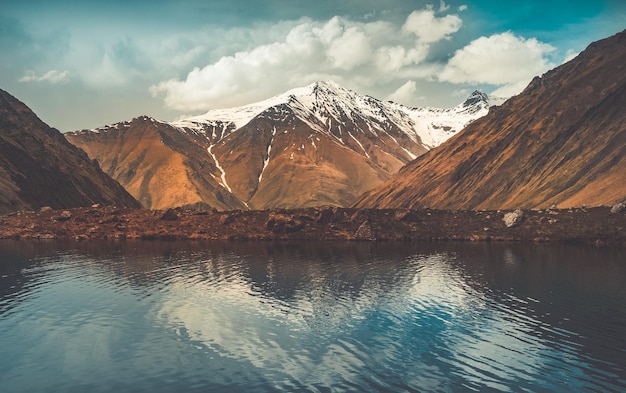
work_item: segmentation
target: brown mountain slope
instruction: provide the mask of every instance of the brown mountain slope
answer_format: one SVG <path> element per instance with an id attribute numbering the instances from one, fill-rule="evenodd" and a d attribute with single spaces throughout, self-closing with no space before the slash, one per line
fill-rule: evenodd
<path id="1" fill-rule="evenodd" d="M 39 119 L 28 107 L 5 91 L 0 90 L 0 213 L 22 210 L 31 210 L 46 206 L 57 208 L 65 208 L 87 206 L 97 203 L 127 207 L 139 207 L 139 203 L 133 198 L 117 183 L 100 170 L 87 156 L 83 151 L 68 143 L 59 131 L 51 128 Z"/>
<path id="2" fill-rule="evenodd" d="M 146 207 L 157 209 L 202 203 L 220 210 L 245 209 L 260 209 L 276 207 L 303 207 L 323 205 L 347 206 L 365 191 L 385 181 L 408 160 L 406 156 L 401 160 L 389 154 L 384 155 L 379 159 L 367 160 L 353 148 L 343 145 L 330 135 L 312 132 L 308 125 L 294 116 L 288 123 L 279 124 L 271 119 L 273 110 L 268 110 L 265 114 L 234 132 L 224 124 L 205 125 L 201 133 L 190 129 L 182 130 L 144 116 L 97 131 L 85 131 L 65 134 L 68 140 L 83 150 Z"/>
<path id="3" fill-rule="evenodd" d="M 593 43 L 575 59 L 537 78 L 520 94 L 497 108 L 493 108 L 488 115 L 472 123 L 450 140 L 410 163 L 388 182 L 363 195 L 353 206 L 382 208 L 403 207 L 415 208 L 424 206 L 447 209 L 501 209 L 521 207 L 536 208 L 556 204 L 560 207 L 588 205 L 609 205 L 626 199 L 626 31 L 612 37 Z"/>
<path id="4" fill-rule="evenodd" d="M 367 148 L 367 142 L 356 142 L 348 137 L 343 144 L 331 132 L 316 132 L 310 125 L 294 114 L 289 106 L 283 105 L 268 110 L 238 130 L 221 139 L 216 139 L 212 151 L 219 162 L 234 195 L 254 209 L 281 207 L 288 208 L 327 205 L 346 206 L 352 203 L 359 195 L 386 180 L 410 159 L 396 143 L 390 143 L 390 138 L 378 138 L 377 142 L 381 145 L 386 143 L 391 146 L 371 149 L 388 152 L 378 157 L 373 154 L 366 156 L 358 143 Z M 415 144 L 410 148 L 417 153 L 421 153 L 425 150 Z"/>
<path id="5" fill-rule="evenodd" d="M 101 167 L 147 207 L 157 209 L 202 203 L 221 210 L 309 207 L 323 205 L 348 206 L 362 193 L 387 180 L 406 163 L 428 149 L 414 129 L 415 121 L 402 110 L 369 97 L 361 96 L 331 83 L 319 83 L 299 90 L 300 95 L 286 94 L 250 106 L 213 112 L 206 118 L 167 123 L 144 117 L 94 130 L 86 130 L 65 134 L 69 141 L 85 150 L 90 157 L 98 161 Z M 486 102 L 482 101 L 461 109 L 467 110 L 476 109 L 476 113 L 462 113 L 464 119 L 477 118 Z"/>
<path id="6" fill-rule="evenodd" d="M 68 140 L 85 150 L 110 175 L 124 186 L 147 207 L 157 209 L 202 203 L 221 210 L 312 207 L 322 205 L 349 206 L 364 192 L 386 181 L 405 164 L 458 131 L 468 122 L 484 115 L 492 104 L 500 100 L 475 91 L 463 104 L 448 109 L 426 108 L 409 108 L 365 96 L 343 88 L 330 80 L 294 89 L 266 100 L 241 107 L 211 110 L 203 115 L 170 123 L 143 117 L 93 130 L 87 130 L 65 134 Z"/>
<path id="7" fill-rule="evenodd" d="M 207 151 L 209 145 L 200 143 L 191 135 L 148 117 L 139 117 L 129 122 L 119 123 L 113 127 L 96 132 L 88 131 L 66 134 L 66 138 L 72 143 L 86 151 L 91 158 L 98 161 L 102 169 L 121 184 L 147 208 L 155 209 L 198 204 L 207 204 L 220 210 L 245 209 L 245 205 L 238 200 L 216 180 L 213 174 L 219 171 Z"/>

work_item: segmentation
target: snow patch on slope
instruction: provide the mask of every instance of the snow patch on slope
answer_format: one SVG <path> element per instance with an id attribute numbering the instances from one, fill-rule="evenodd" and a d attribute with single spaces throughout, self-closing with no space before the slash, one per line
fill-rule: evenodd
<path id="1" fill-rule="evenodd" d="M 263 174 L 269 163 L 271 155 L 271 151 L 274 140 L 274 138 L 276 134 L 276 127 L 274 127 L 272 133 L 272 137 L 269 143 L 267 148 L 266 157 L 264 161 L 262 169 L 259 175 L 258 182 L 258 183 L 262 183 L 261 182 L 263 175 Z"/>
<path id="2" fill-rule="evenodd" d="M 289 103 L 292 97 L 296 97 L 309 95 L 315 84 L 309 86 L 292 89 L 280 95 L 255 103 L 239 107 L 222 109 L 214 109 L 209 111 L 204 114 L 179 121 L 179 123 L 203 123 L 215 121 L 234 123 L 236 129 L 243 127 L 254 118 L 266 110 L 277 105 Z"/>
<path id="3" fill-rule="evenodd" d="M 212 150 L 214 146 L 212 143 L 207 150 L 213 159 L 218 170 L 220 171 L 221 175 L 221 185 L 231 193 L 232 193 L 232 189 L 229 186 L 226 180 L 226 173 L 219 163 L 218 159 L 212 151 Z"/>
<path id="4" fill-rule="evenodd" d="M 501 105 L 507 99 L 499 97 L 491 96 L 475 90 L 463 103 L 448 109 L 425 107 L 427 108 L 409 108 L 400 104 L 389 102 L 387 103 L 391 105 L 408 116 L 423 143 L 430 148 L 435 148 L 457 133 L 471 122 L 487 114 L 491 106 Z"/>

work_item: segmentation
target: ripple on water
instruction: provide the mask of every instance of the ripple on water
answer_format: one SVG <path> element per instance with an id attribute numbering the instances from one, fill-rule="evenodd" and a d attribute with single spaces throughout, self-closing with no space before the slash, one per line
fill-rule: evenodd
<path id="1" fill-rule="evenodd" d="M 624 267 L 599 254 L 598 260 L 585 262 L 576 250 L 553 252 L 487 246 L 426 251 L 395 246 L 382 252 L 371 245 L 301 247 L 239 244 L 215 247 L 152 243 L 147 248 L 126 246 L 111 251 L 76 247 L 28 258 L 0 275 L 0 345 L 4 354 L 0 362 L 0 382 L 11 391 L 270 391 L 617 391 L 626 390 L 625 290 L 619 280 L 626 275 Z M 561 263 L 577 264 L 577 269 L 553 267 Z"/>

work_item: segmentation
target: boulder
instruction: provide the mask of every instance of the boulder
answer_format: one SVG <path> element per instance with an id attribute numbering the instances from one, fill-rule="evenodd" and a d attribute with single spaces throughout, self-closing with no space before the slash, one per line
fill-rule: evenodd
<path id="1" fill-rule="evenodd" d="M 354 238 L 358 240 L 376 240 L 374 235 L 373 234 L 371 226 L 369 222 L 368 221 L 364 221 L 359 227 L 356 231 L 354 235 Z"/>
<path id="2" fill-rule="evenodd" d="M 610 213 L 614 214 L 621 213 L 626 207 L 626 205 L 623 203 L 619 203 L 615 205 L 610 209 Z"/>
<path id="3" fill-rule="evenodd" d="M 522 222 L 524 215 L 523 211 L 518 209 L 517 210 L 505 214 L 503 218 L 503 220 L 507 228 L 514 227 L 518 225 Z"/>
<path id="4" fill-rule="evenodd" d="M 54 222 L 62 222 L 70 220 L 72 217 L 72 215 L 70 211 L 64 210 L 66 211 L 62 211 L 60 215 L 58 216 L 53 217 L 52 220 Z"/>
<path id="5" fill-rule="evenodd" d="M 417 215 L 414 211 L 407 209 L 398 209 L 400 210 L 396 210 L 394 214 L 394 218 L 399 221 L 412 222 L 418 222 L 419 220 L 418 216 Z"/>
<path id="6" fill-rule="evenodd" d="M 276 214 L 271 214 L 266 223 L 266 228 L 276 234 L 284 234 L 296 232 L 304 228 L 304 224 L 299 220 L 294 219 L 293 217 L 287 214 L 278 213 Z"/>
<path id="7" fill-rule="evenodd" d="M 160 218 L 160 220 L 169 221 L 175 221 L 179 219 L 179 217 L 177 213 L 174 209 L 169 209 L 165 211 L 165 212 Z"/>

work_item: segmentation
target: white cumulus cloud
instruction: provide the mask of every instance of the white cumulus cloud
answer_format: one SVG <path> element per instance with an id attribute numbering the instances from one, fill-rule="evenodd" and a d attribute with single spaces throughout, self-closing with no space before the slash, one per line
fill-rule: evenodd
<path id="1" fill-rule="evenodd" d="M 449 39 L 452 34 L 457 32 L 462 27 L 462 21 L 460 17 L 456 15 L 447 15 L 439 18 L 431 7 L 430 9 L 415 11 L 410 14 L 402 28 L 403 32 L 414 33 L 418 38 L 419 42 L 426 43 L 432 43 L 440 41 L 444 39 Z M 445 9 L 445 3 L 442 2 L 442 10 Z"/>
<path id="2" fill-rule="evenodd" d="M 222 56 L 215 61 L 202 67 L 196 67 L 183 78 L 170 79 L 150 86 L 152 96 L 161 97 L 167 107 L 182 111 L 195 111 L 236 106 L 267 98 L 291 88 L 323 79 L 332 79 L 358 91 L 373 90 L 386 90 L 385 95 L 389 94 L 389 86 L 405 84 L 405 89 L 396 92 L 394 98 L 401 94 L 411 102 L 408 88 L 416 83 L 406 81 L 427 75 L 432 77 L 434 67 L 427 60 L 431 46 L 458 31 L 462 23 L 457 15 L 438 15 L 450 8 L 441 2 L 440 10 L 436 13 L 431 7 L 411 13 L 402 27 L 383 21 L 357 22 L 336 16 L 325 22 L 301 20 L 283 37 L 231 55 Z"/>
<path id="3" fill-rule="evenodd" d="M 415 47 L 408 49 L 400 45 L 394 46 L 393 47 L 385 46 L 378 49 L 375 57 L 375 61 L 379 69 L 388 72 L 397 71 L 410 65 L 421 63 L 428 56 L 429 46 L 422 44 L 417 44 Z"/>
<path id="4" fill-rule="evenodd" d="M 69 71 L 65 71 L 51 70 L 41 75 L 37 75 L 34 71 L 28 69 L 22 77 L 17 80 L 20 82 L 45 82 L 53 84 L 63 83 L 69 81 Z"/>
<path id="5" fill-rule="evenodd" d="M 518 94 L 530 81 L 535 76 L 540 75 L 556 65 L 548 59 L 547 55 L 556 49 L 552 46 L 541 42 L 534 38 L 525 38 L 517 36 L 509 32 L 505 32 L 487 37 L 480 37 L 463 48 L 457 50 L 439 75 L 439 80 L 459 84 L 490 84 L 502 87 L 493 94 L 504 92 Z"/>
<path id="6" fill-rule="evenodd" d="M 327 50 L 328 57 L 334 67 L 346 70 L 350 70 L 357 66 L 371 60 L 372 50 L 369 39 L 363 31 L 357 27 L 352 27 L 345 30 L 335 39 L 331 43 Z"/>

